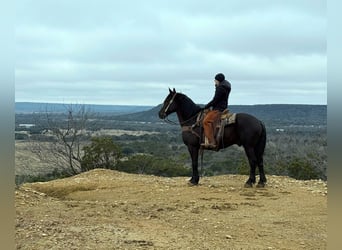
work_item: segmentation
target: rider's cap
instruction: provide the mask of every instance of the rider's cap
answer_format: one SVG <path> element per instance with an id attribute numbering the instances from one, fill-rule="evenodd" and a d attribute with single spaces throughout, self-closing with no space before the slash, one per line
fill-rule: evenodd
<path id="1" fill-rule="evenodd" d="M 216 80 L 220 82 L 224 81 L 225 79 L 225 77 L 223 73 L 218 73 L 217 75 L 216 73 L 215 80 Z"/>

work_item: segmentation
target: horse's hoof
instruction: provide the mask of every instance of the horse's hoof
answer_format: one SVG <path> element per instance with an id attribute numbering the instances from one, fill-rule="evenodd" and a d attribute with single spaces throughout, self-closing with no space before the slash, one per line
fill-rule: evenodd
<path id="1" fill-rule="evenodd" d="M 244 187 L 247 188 L 252 188 L 253 186 L 253 184 L 248 182 L 246 183 L 245 183 Z"/>
<path id="2" fill-rule="evenodd" d="M 198 182 L 192 182 L 190 179 L 188 182 L 188 186 L 194 186 L 198 185 Z"/>
<path id="3" fill-rule="evenodd" d="M 192 176 L 190 180 L 188 181 L 188 185 L 193 186 L 198 185 L 199 181 L 199 177 L 197 176 Z"/>
<path id="4" fill-rule="evenodd" d="M 259 182 L 256 186 L 258 188 L 264 188 L 266 185 L 267 184 L 263 182 Z"/>

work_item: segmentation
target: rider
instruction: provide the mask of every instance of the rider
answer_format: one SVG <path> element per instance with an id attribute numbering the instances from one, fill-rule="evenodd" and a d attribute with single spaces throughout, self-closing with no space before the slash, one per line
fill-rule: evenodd
<path id="1" fill-rule="evenodd" d="M 231 89 L 231 85 L 225 78 L 224 73 L 218 73 L 215 77 L 215 94 L 213 98 L 204 108 L 205 109 L 212 107 L 212 109 L 208 111 L 203 121 L 204 133 L 206 138 L 208 138 L 208 142 L 201 144 L 203 146 L 207 148 L 216 148 L 216 144 L 214 136 L 215 130 L 216 125 L 220 118 L 221 112 L 227 109 L 228 103 L 228 99 Z"/>

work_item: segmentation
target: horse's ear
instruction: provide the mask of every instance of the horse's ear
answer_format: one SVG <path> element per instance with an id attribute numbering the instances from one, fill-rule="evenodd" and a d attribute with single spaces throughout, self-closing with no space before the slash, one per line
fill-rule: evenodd
<path id="1" fill-rule="evenodd" d="M 172 91 L 169 87 L 169 91 L 171 95 Z"/>
<path id="2" fill-rule="evenodd" d="M 175 87 L 174 89 L 173 87 L 173 92 L 176 93 Z"/>

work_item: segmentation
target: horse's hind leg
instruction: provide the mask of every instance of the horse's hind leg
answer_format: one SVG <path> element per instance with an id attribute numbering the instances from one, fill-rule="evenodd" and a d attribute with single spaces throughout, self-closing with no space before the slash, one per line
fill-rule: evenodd
<path id="1" fill-rule="evenodd" d="M 257 161 L 259 172 L 259 183 L 258 181 L 257 187 L 265 187 L 267 180 L 264 172 L 263 157 L 262 155 L 257 157 Z"/>
<path id="2" fill-rule="evenodd" d="M 254 183 L 255 185 L 256 179 L 256 173 L 257 159 L 255 154 L 254 149 L 253 147 L 244 146 L 245 152 L 248 158 L 249 163 L 250 167 L 250 172 L 249 179 L 246 181 L 245 186 L 246 187 L 252 187 Z"/>

